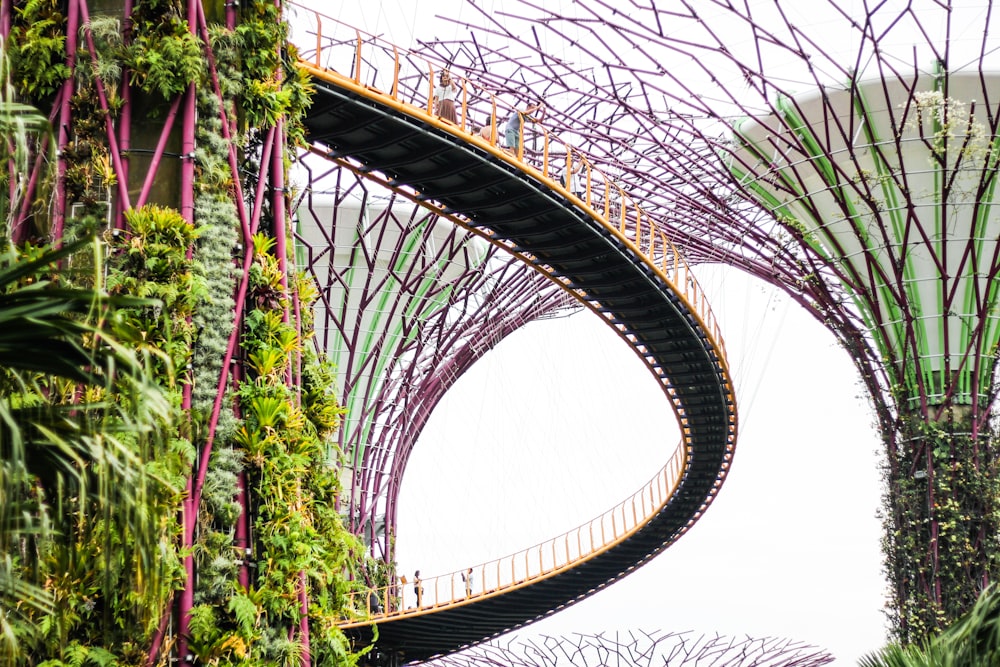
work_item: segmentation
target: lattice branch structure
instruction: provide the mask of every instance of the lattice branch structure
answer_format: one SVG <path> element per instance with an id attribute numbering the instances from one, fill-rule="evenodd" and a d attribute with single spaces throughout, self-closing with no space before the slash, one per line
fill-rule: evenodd
<path id="1" fill-rule="evenodd" d="M 577 667 L 609 667 L 617 665 L 636 667 L 704 667 L 724 665 L 728 667 L 817 667 L 833 662 L 833 656 L 824 650 L 792 640 L 776 638 L 739 638 L 720 635 L 698 635 L 688 632 L 670 632 L 633 630 L 625 632 L 528 637 L 516 636 L 504 643 L 492 642 L 427 663 L 441 667 L 554 667 L 558 665 Z"/>
<path id="2" fill-rule="evenodd" d="M 998 37 L 990 2 L 883 3 L 846 6 L 843 2 L 739 4 L 720 1 L 617 4 L 600 0 L 544 4 L 520 0 L 491 14 L 469 1 L 468 38 L 422 42 L 418 50 L 513 103 L 541 95 L 547 100 L 546 125 L 639 198 L 692 261 L 727 263 L 781 288 L 826 326 L 847 349 L 871 395 L 886 450 L 888 560 L 901 637 L 917 636 L 967 608 L 984 584 L 997 575 L 992 507 L 997 503 L 991 421 L 995 415 L 995 363 L 1000 336 L 997 317 L 1000 221 L 995 206 L 1000 114 L 996 69 Z M 964 560 L 963 552 L 974 554 L 972 570 L 943 575 L 941 567 Z M 951 517 L 945 506 L 964 508 Z"/>
<path id="3" fill-rule="evenodd" d="M 567 314 L 582 307 L 570 295 L 515 258 L 433 212 L 364 178 L 350 162 L 332 163 L 304 158 L 302 163 L 309 173 L 299 207 L 297 241 L 301 266 L 313 276 L 321 294 L 315 315 L 316 343 L 336 366 L 346 414 L 338 439 L 347 462 L 344 468 L 345 512 L 350 530 L 364 538 L 374 557 L 392 563 L 399 491 L 406 465 L 422 429 L 442 396 L 475 361 L 529 321 Z"/>

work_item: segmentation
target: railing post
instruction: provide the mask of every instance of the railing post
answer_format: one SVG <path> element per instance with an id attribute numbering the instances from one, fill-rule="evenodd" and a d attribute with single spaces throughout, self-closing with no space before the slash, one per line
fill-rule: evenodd
<path id="1" fill-rule="evenodd" d="M 361 73 L 362 51 L 362 39 L 359 31 L 356 30 L 356 44 L 355 67 L 355 71 L 354 82 L 361 86 Z"/>
<path id="2" fill-rule="evenodd" d="M 393 48 L 394 58 L 394 71 L 393 82 L 391 92 L 391 97 L 394 99 L 398 99 L 398 86 L 400 66 L 398 49 L 394 44 Z"/>
<path id="3" fill-rule="evenodd" d="M 428 61 L 428 89 L 426 111 L 429 116 L 434 114 L 433 106 L 434 88 L 434 69 L 433 64 Z"/>
<path id="4" fill-rule="evenodd" d="M 467 82 L 463 77 L 462 84 L 462 103 L 460 127 L 466 131 L 471 131 L 467 126 Z"/>
<path id="5" fill-rule="evenodd" d="M 497 122 L 497 104 L 495 95 L 491 94 L 492 107 L 491 120 L 491 143 L 495 146 L 499 140 Z"/>
<path id="6" fill-rule="evenodd" d="M 611 211 L 610 207 L 611 203 L 611 185 L 606 175 L 602 175 L 604 180 L 605 186 L 604 217 L 606 220 L 610 217 Z M 590 176 L 589 171 L 589 164 L 588 167 L 588 189 L 589 187 L 589 180 Z M 589 188 L 588 190 L 588 198 L 589 196 Z"/>
<path id="7" fill-rule="evenodd" d="M 322 21 L 318 12 L 315 14 L 317 23 L 316 50 L 315 61 L 315 65 L 317 68 L 321 67 L 322 32 Z"/>
<path id="8" fill-rule="evenodd" d="M 543 176 L 549 177 L 548 165 L 549 163 L 549 132 L 543 128 L 543 149 L 542 170 Z"/>

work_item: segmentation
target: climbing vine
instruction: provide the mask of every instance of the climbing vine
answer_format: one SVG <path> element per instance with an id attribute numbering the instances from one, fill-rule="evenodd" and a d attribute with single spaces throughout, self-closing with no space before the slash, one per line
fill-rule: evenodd
<path id="1" fill-rule="evenodd" d="M 895 473 L 886 470 L 886 491 L 884 498 L 886 533 L 883 543 L 888 573 L 893 584 L 893 607 L 900 611 L 892 617 L 894 634 L 904 643 L 920 641 L 950 625 L 973 605 L 987 583 L 995 580 L 1000 571 L 1000 485 L 991 433 L 973 439 L 968 421 L 957 417 L 949 422 L 929 422 L 915 420 L 907 426 L 906 436 L 900 440 L 908 445 L 899 449 Z"/>

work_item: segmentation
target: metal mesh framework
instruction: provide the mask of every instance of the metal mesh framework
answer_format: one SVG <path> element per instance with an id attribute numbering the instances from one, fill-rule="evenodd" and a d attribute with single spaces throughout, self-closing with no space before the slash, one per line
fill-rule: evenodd
<path id="1" fill-rule="evenodd" d="M 995 448 L 989 436 L 995 401 L 996 311 L 999 221 L 994 208 L 1000 104 L 996 77 L 990 70 L 997 44 L 990 2 L 822 3 L 637 2 L 575 1 L 544 5 L 523 0 L 490 14 L 473 1 L 466 39 L 421 42 L 417 50 L 513 103 L 541 95 L 547 100 L 546 124 L 640 199 L 692 261 L 728 263 L 783 289 L 830 329 L 848 351 L 871 395 L 886 448 L 888 559 L 900 636 L 918 636 L 966 607 L 995 572 Z M 976 563 L 960 574 L 941 574 L 964 554 Z M 951 518 L 944 506 L 963 507 Z"/>
<path id="2" fill-rule="evenodd" d="M 698 636 L 688 633 L 630 631 L 621 633 L 577 634 L 569 636 L 514 639 L 504 644 L 495 642 L 432 661 L 437 667 L 469 667 L 486 665 L 492 667 L 544 667 L 557 664 L 575 667 L 596 667 L 610 665 L 629 665 L 637 667 L 674 666 L 706 667 L 713 665 L 732 667 L 752 666 L 815 667 L 833 662 L 833 656 L 821 649 L 786 639 L 714 636 Z"/>
<path id="3" fill-rule="evenodd" d="M 349 499 L 344 508 L 351 531 L 364 537 L 375 557 L 391 563 L 400 485 L 409 455 L 436 404 L 466 369 L 508 335 L 530 321 L 580 307 L 572 297 L 510 255 L 426 209 L 372 183 L 349 167 L 326 164 L 310 171 L 307 189 L 298 210 L 297 242 L 301 266 L 314 276 L 322 296 L 316 310 L 316 345 L 336 364 L 343 403 L 347 410 L 338 438 L 346 459 L 344 489 Z"/>
<path id="4" fill-rule="evenodd" d="M 988 5 L 972 18 L 986 29 L 955 58 L 938 30 L 951 28 L 951 4 L 919 3 L 899 11 L 886 7 L 852 16 L 832 1 L 822 8 L 827 22 L 809 34 L 781 4 L 759 16 L 718 1 L 693 6 L 634 3 L 626 15 L 603 2 L 566 2 L 560 13 L 523 2 L 475 23 L 469 40 L 424 43 L 421 49 L 513 102 L 541 94 L 548 102 L 546 123 L 644 202 L 694 261 L 728 263 L 783 288 L 835 331 L 851 349 L 876 400 L 885 431 L 892 431 L 898 418 L 892 388 L 899 388 L 927 414 L 955 402 L 972 404 L 977 430 L 985 424 L 990 406 L 992 365 L 981 363 L 996 338 L 993 325 L 981 327 L 948 351 L 951 379 L 907 376 L 929 351 L 918 320 L 928 318 L 923 296 L 919 307 L 907 282 L 916 255 L 939 254 L 942 234 L 916 215 L 885 211 L 884 183 L 906 193 L 916 167 L 901 155 L 906 143 L 934 141 L 928 101 L 901 106 L 902 94 L 938 90 L 951 99 L 949 71 L 937 68 L 960 58 L 964 72 L 986 72 L 991 43 Z M 993 302 L 993 246 L 977 246 L 992 196 L 992 161 L 969 164 L 969 149 L 955 136 L 944 170 L 953 174 L 959 167 L 973 174 L 971 181 L 942 183 L 942 192 L 925 194 L 954 199 L 972 192 L 978 226 L 952 250 L 951 289 L 943 288 L 942 312 L 986 320 Z M 850 207 L 870 217 L 866 225 L 903 221 L 892 240 L 870 239 L 865 247 L 842 250 L 849 256 L 886 250 L 891 254 L 870 268 L 893 294 L 883 300 L 873 293 L 863 265 L 846 266 L 823 234 L 809 233 L 801 216 L 776 215 L 774 202 L 761 203 L 761 183 L 779 192 L 778 198 L 814 199 L 801 204 L 812 217 L 820 218 L 818 190 L 830 191 L 837 207 L 827 217 L 850 217 Z M 889 111 L 889 124 L 898 131 L 916 123 L 921 112 L 924 125 L 903 143 L 890 134 L 859 142 L 873 94 L 850 83 L 875 79 L 894 91 L 875 96 L 875 108 Z M 772 141 L 767 158 L 743 153 L 732 128 L 739 119 L 774 117 L 786 135 Z M 978 145 L 988 150 L 995 132 L 997 104 L 988 81 L 965 111 L 984 133 Z M 833 167 L 833 182 L 809 183 L 817 156 L 834 165 L 834 155 L 847 150 L 847 165 Z M 795 93 L 819 87 L 816 117 L 801 118 Z M 859 154 L 874 142 L 880 163 L 906 165 L 907 176 L 880 169 Z M 857 47 L 847 55 L 825 51 L 822 29 Z M 982 277 L 975 297 L 958 290 L 953 283 L 959 275 Z M 803 122 L 816 126 L 818 137 L 795 134 Z M 776 187 L 776 172 L 791 164 Z M 968 84 L 957 95 L 976 94 Z"/>

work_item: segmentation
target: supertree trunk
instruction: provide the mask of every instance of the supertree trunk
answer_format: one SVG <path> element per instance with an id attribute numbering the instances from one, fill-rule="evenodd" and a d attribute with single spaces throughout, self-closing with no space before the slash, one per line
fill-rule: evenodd
<path id="1" fill-rule="evenodd" d="M 846 348 L 872 398 L 885 449 L 885 549 L 893 625 L 901 640 L 916 640 L 954 621 L 997 574 L 998 498 L 994 417 L 1000 219 L 994 207 L 1000 110 L 992 59 L 997 39 L 992 29 L 992 6 L 962 7 L 949 3 L 880 4 L 851 11 L 838 2 L 818 3 L 804 19 L 790 2 L 760 8 L 723 2 L 638 4 L 624 14 L 603 3 L 579 1 L 555 10 L 516 2 L 502 24 L 485 13 L 471 21 L 478 38 L 429 44 L 424 48 L 459 71 L 468 70 L 510 96 L 529 90 L 555 101 L 547 117 L 592 161 L 620 178 L 673 233 L 673 238 L 693 261 L 729 263 L 778 286 L 825 324 Z M 489 49 L 483 32 L 522 48 Z"/>
<path id="2" fill-rule="evenodd" d="M 84 538 L 53 560 L 61 571 L 47 580 L 57 598 L 68 600 L 45 623 L 61 629 L 50 636 L 33 626 L 25 629 L 26 664 L 104 651 L 132 664 L 177 661 L 182 664 L 237 658 L 260 664 L 306 664 L 349 650 L 329 620 L 339 614 L 337 591 L 353 543 L 334 512 L 336 474 L 323 464 L 336 427 L 335 401 L 318 355 L 304 353 L 310 332 L 300 322 L 306 289 L 291 255 L 285 149 L 290 137 L 300 137 L 305 86 L 288 53 L 280 3 L 264 0 L 240 4 L 194 0 L 14 1 L 0 5 L 12 66 L 11 82 L 21 97 L 48 113 L 57 150 L 54 181 L 44 177 L 45 148 L 40 146 L 33 173 L 8 175 L 22 190 L 17 208 L 10 208 L 11 239 L 22 245 L 95 234 L 106 249 L 109 291 L 155 299 L 126 311 L 116 326 L 150 361 L 151 369 L 177 409 L 170 451 L 160 459 L 142 462 L 174 493 L 173 502 L 148 507 L 165 532 L 160 554 L 148 554 L 170 581 L 140 613 L 131 592 L 91 593 L 86 604 L 75 602 L 76 588 L 102 590 L 91 579 L 113 580 L 113 553 L 99 566 Z M 316 562 L 308 553 L 328 553 L 330 562 Z M 146 613 L 156 614 L 160 623 L 146 623 Z"/>

